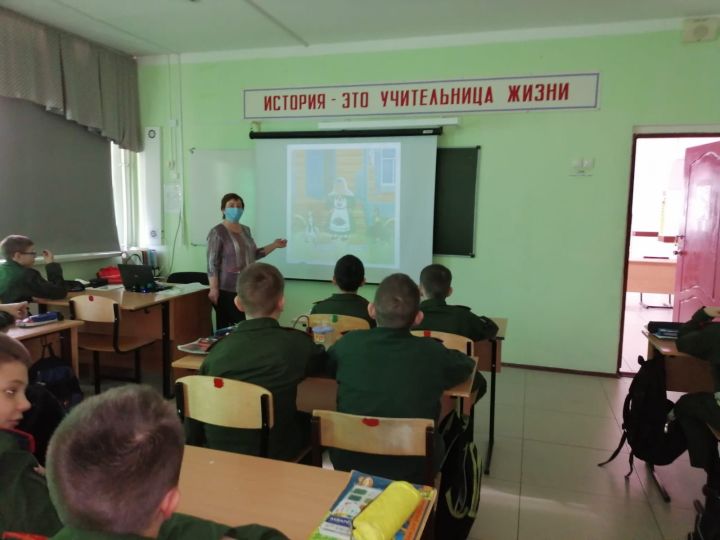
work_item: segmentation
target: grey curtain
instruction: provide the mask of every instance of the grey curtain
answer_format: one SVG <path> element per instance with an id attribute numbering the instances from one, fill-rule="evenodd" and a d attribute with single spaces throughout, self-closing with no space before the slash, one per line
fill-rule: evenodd
<path id="1" fill-rule="evenodd" d="M 132 57 L 115 52 L 73 35 L 42 24 L 0 7 L 0 96 L 24 99 L 43 106 L 101 134 L 116 143 L 122 148 L 138 152 L 142 150 L 142 140 L 140 134 L 137 64 Z"/>

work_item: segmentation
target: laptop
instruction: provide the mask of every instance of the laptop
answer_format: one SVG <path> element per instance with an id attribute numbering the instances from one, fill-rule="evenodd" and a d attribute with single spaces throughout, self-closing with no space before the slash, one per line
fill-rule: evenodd
<path id="1" fill-rule="evenodd" d="M 125 289 L 132 292 L 151 293 L 162 291 L 173 287 L 166 285 L 161 285 L 155 281 L 152 266 L 142 265 L 118 264 L 118 268 L 121 276 L 123 285 Z"/>

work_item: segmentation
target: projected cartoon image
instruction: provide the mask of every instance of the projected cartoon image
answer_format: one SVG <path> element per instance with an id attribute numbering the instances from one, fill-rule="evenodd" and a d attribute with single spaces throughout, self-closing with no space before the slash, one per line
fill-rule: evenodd
<path id="1" fill-rule="evenodd" d="M 288 214 L 287 218 L 288 262 L 334 265 L 338 258 L 348 253 L 358 255 L 368 267 L 394 267 L 398 265 L 399 251 L 397 243 L 399 236 L 400 172 L 400 143 L 380 143 L 346 144 L 312 144 L 290 145 L 288 149 Z"/>

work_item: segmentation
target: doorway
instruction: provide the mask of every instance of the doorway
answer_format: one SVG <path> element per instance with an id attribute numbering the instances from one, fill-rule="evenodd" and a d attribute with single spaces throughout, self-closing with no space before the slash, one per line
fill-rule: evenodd
<path id="1" fill-rule="evenodd" d="M 673 321 L 673 312 L 676 270 L 676 243 L 684 213 L 685 191 L 684 165 L 686 149 L 720 140 L 719 135 L 675 134 L 655 134 L 650 135 L 634 135 L 633 143 L 625 264 L 625 276 L 623 302 L 621 317 L 622 323 L 618 363 L 618 372 L 622 374 L 634 374 L 639 368 L 637 357 L 647 355 L 647 340 L 641 331 L 651 321 Z"/>

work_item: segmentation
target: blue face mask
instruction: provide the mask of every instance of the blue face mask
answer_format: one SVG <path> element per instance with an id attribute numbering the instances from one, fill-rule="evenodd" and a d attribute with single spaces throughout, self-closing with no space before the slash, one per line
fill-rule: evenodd
<path id="1" fill-rule="evenodd" d="M 230 207 L 226 207 L 224 211 L 225 215 L 225 219 L 233 223 L 238 223 L 244 211 L 243 208 Z"/>

